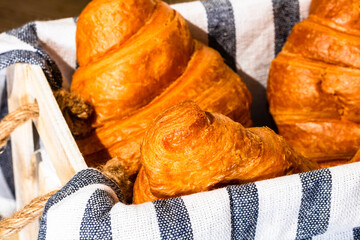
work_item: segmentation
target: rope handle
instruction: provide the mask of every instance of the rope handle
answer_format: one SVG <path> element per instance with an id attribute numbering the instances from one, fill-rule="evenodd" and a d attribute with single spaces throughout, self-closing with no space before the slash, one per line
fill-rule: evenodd
<path id="1" fill-rule="evenodd" d="M 0 148 L 4 148 L 9 138 L 11 133 L 18 127 L 30 119 L 39 117 L 39 110 L 38 105 L 39 104 L 36 103 L 32 104 L 28 104 L 20 107 L 16 110 L 10 113 L 6 116 L 3 119 L 0 123 Z"/>
<path id="2" fill-rule="evenodd" d="M 44 195 L 35 198 L 21 210 L 15 212 L 12 217 L 3 219 L 0 222 L 0 239 L 5 239 L 5 238 L 15 234 L 22 230 L 26 226 L 31 223 L 42 215 L 46 203 L 51 196 L 55 194 L 59 190 L 54 190 Z"/>
<path id="3" fill-rule="evenodd" d="M 22 229 L 27 225 L 32 222 L 39 217 L 42 213 L 45 205 L 48 198 L 52 196 L 57 190 L 41 196 L 34 199 L 22 209 L 14 213 L 11 218 L 3 219 L 0 222 L 0 238 L 2 239 L 10 236 L 18 232 Z M 3 150 L 7 142 L 10 137 L 10 135 L 15 129 L 29 120 L 34 118 L 38 118 L 39 114 L 39 108 L 37 102 L 32 104 L 28 104 L 20 107 L 3 118 L 0 123 L 0 146 Z"/>
<path id="4" fill-rule="evenodd" d="M 26 226 L 31 223 L 35 220 L 41 217 L 48 199 L 56 193 L 60 189 L 57 189 L 43 195 L 39 196 L 35 198 L 28 204 L 24 208 L 17 211 L 11 217 L 0 220 L 0 239 L 4 239 L 13 235 L 19 232 Z M 130 203 L 132 199 L 132 191 L 133 183 L 129 181 L 125 174 L 123 174 L 123 167 L 119 163 L 118 158 L 114 158 L 109 160 L 107 164 L 101 168 L 101 172 L 110 179 L 117 183 L 124 195 L 125 199 L 125 203 Z"/>
<path id="5" fill-rule="evenodd" d="M 0 222 L 0 239 L 4 239 L 19 232 L 26 226 L 40 217 L 49 198 L 56 193 L 60 189 L 57 189 L 46 194 L 36 197 L 22 209 L 15 212 L 12 217 L 3 219 Z M 83 121 L 88 121 L 93 110 L 86 104 L 75 96 L 63 90 L 54 92 L 54 95 L 65 118 L 74 136 L 83 136 L 89 132 L 89 129 L 82 130 L 77 127 L 83 125 Z M 22 106 L 5 116 L 0 122 L 0 148 L 4 149 L 5 146 L 12 132 L 18 127 L 29 120 L 39 117 L 39 108 L 37 103 Z M 113 158 L 107 162 L 104 166 L 99 167 L 101 172 L 111 180 L 118 184 L 123 193 L 125 203 L 131 203 L 132 199 L 132 194 L 133 182 L 130 181 L 128 176 L 125 175 L 123 166 L 117 158 Z M 77 124 L 75 123 L 81 120 L 81 124 Z"/>

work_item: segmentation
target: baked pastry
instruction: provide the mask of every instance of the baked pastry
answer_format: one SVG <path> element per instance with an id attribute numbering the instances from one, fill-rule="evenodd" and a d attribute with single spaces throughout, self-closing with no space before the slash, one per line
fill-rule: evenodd
<path id="1" fill-rule="evenodd" d="M 250 113 L 251 95 L 239 76 L 226 65 L 218 52 L 191 38 L 185 21 L 180 14 L 161 1 L 141 0 L 120 1 L 116 0 L 93 0 L 85 9 L 79 17 L 77 35 L 78 55 L 80 66 L 73 76 L 71 91 L 75 92 L 94 106 L 95 115 L 93 122 L 94 132 L 88 137 L 76 141 L 89 166 L 96 166 L 102 164 L 110 158 L 117 157 L 123 164 L 126 173 L 130 176 L 136 174 L 140 167 L 140 146 L 146 127 L 161 111 L 172 105 L 188 99 L 194 100 L 204 109 L 221 113 L 230 117 L 246 126 L 251 126 Z M 110 43 L 107 42 L 106 34 L 110 34 Z M 93 50 L 92 47 L 97 47 L 101 50 Z M 133 11 L 135 16 L 128 17 Z M 104 29 L 104 33 L 96 33 Z M 114 41 L 118 37 L 120 42 Z M 120 19 L 118 23 L 114 21 Z"/>
<path id="2" fill-rule="evenodd" d="M 267 127 L 245 128 L 240 124 L 221 114 L 205 112 L 194 101 L 186 101 L 169 108 L 159 115 L 152 123 L 147 130 L 143 142 L 141 152 L 141 161 L 142 167 L 135 182 L 133 203 L 140 203 L 161 198 L 167 198 L 209 190 L 231 184 L 240 184 L 290 174 L 319 169 L 317 163 L 305 158 L 292 149 L 282 138 Z"/>
<path id="3" fill-rule="evenodd" d="M 345 162 L 353 157 L 360 146 L 360 84 L 359 80 L 360 74 L 360 2 L 349 0 L 314 0 L 311 5 L 309 18 L 295 25 L 282 50 L 271 64 L 268 80 L 267 94 L 271 113 L 277 125 L 280 134 L 299 152 L 308 157 L 320 162 L 326 161 Z"/>
<path id="4" fill-rule="evenodd" d="M 77 46 L 77 58 L 80 66 L 75 72 L 71 85 L 71 90 L 77 93 L 94 107 L 96 114 L 95 126 L 103 125 L 108 119 L 121 118 L 131 114 L 138 109 L 146 105 L 183 73 L 193 52 L 193 42 L 186 23 L 182 17 L 164 3 L 150 0 L 113 1 L 103 0 L 95 0 L 88 4 L 79 17 L 77 24 L 76 40 Z"/>

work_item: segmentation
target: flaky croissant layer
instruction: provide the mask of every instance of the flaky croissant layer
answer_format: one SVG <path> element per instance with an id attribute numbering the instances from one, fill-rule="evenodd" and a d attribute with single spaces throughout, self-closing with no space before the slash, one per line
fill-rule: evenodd
<path id="1" fill-rule="evenodd" d="M 106 29 L 126 28 L 131 36 L 125 36 L 119 33 L 117 44 L 111 44 L 117 36 L 109 36 L 109 40 L 104 36 L 102 41 L 93 45 L 98 46 L 102 51 L 98 53 L 84 65 L 79 67 L 74 74 L 71 86 L 71 91 L 76 92 L 93 105 L 96 113 L 95 126 L 100 126 L 109 119 L 126 117 L 147 104 L 158 95 L 183 73 L 193 52 L 193 41 L 191 37 L 185 20 L 176 12 L 163 2 L 157 2 L 156 6 L 149 5 L 134 6 L 126 0 L 126 4 L 117 4 L 118 10 L 110 9 L 108 15 L 115 14 L 123 19 L 118 24 L 107 18 L 103 17 L 101 24 Z M 85 49 L 94 49 L 92 42 L 88 42 L 81 33 L 85 31 L 93 32 L 97 22 L 90 14 L 98 14 L 99 10 L 89 5 L 85 10 L 85 14 L 80 14 L 77 34 L 78 50 L 79 54 Z M 134 8 L 134 12 L 142 12 L 138 9 L 155 8 L 147 20 L 140 23 L 144 24 L 139 28 L 138 24 L 131 24 L 135 19 L 125 19 L 127 12 L 122 8 L 127 4 Z M 97 6 L 101 4 L 101 9 L 114 7 L 112 3 L 117 1 L 94 0 Z M 109 47 L 106 51 L 101 48 Z M 97 32 L 102 32 L 101 27 Z M 123 22 L 129 22 L 128 26 Z"/>
<path id="2" fill-rule="evenodd" d="M 177 12 L 161 1 L 151 0 L 93 0 L 80 15 L 77 27 L 77 39 L 78 55 L 80 66 L 74 74 L 71 89 L 92 105 L 95 111 L 93 125 L 95 129 L 91 135 L 85 138 L 77 140 L 78 145 L 88 165 L 92 167 L 98 166 L 115 157 L 121 162 L 128 176 L 136 175 L 140 168 L 140 146 L 146 128 L 153 119 L 166 108 L 185 100 L 190 99 L 196 101 L 204 110 L 218 112 L 228 116 L 246 126 L 252 125 L 250 115 L 251 95 L 241 78 L 225 64 L 223 59 L 218 52 L 193 39 L 190 34 L 185 19 Z"/>
<path id="3" fill-rule="evenodd" d="M 360 147 L 360 31 L 360 2 L 352 0 L 313 0 L 311 5 L 309 18 L 295 25 L 280 54 L 272 61 L 269 73 L 267 93 L 270 109 L 281 135 L 298 151 L 304 155 L 320 162 L 327 161 L 342 161 L 351 159 Z"/>
<path id="4" fill-rule="evenodd" d="M 214 50 L 198 42 L 195 42 L 195 51 L 184 73 L 159 96 L 134 114 L 124 119 L 116 119 L 108 122 L 102 126 L 97 128 L 93 134 L 86 138 L 78 140 L 78 144 L 81 151 L 89 162 L 95 162 L 104 159 L 104 151 L 112 157 L 118 157 L 125 163 L 126 169 L 129 175 L 135 174 L 140 169 L 140 146 L 146 129 L 152 120 L 166 108 L 185 100 L 191 99 L 195 101 L 203 108 L 209 111 L 218 112 L 226 115 L 240 122 L 246 126 L 250 126 L 251 124 L 249 107 L 250 109 L 251 96 L 245 85 L 241 80 L 239 76 L 232 71 L 224 62 L 220 55 Z"/>
<path id="5" fill-rule="evenodd" d="M 141 151 L 141 159 L 142 167 L 135 183 L 134 192 L 134 204 L 161 198 L 168 198 L 207 190 L 233 183 L 244 183 L 317 169 L 317 164 L 303 157 L 292 149 L 283 139 L 268 128 L 245 128 L 240 124 L 221 114 L 205 112 L 194 101 L 186 101 L 169 108 L 159 115 L 149 127 L 144 138 Z"/>

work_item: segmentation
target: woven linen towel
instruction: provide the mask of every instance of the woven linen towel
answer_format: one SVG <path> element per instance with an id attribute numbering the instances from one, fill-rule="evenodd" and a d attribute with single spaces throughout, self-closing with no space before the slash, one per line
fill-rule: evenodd
<path id="1" fill-rule="evenodd" d="M 78 173 L 62 189 L 49 199 L 42 217 L 39 235 L 39 239 L 177 239 L 277 239 L 360 239 L 360 177 L 359 173 L 360 163 L 355 163 L 342 166 L 272 179 L 243 185 L 236 185 L 207 192 L 199 193 L 172 199 L 162 200 L 135 205 L 126 205 L 122 203 L 122 194 L 118 187 L 110 180 L 98 171 L 94 169 L 87 169 Z"/>
<path id="2" fill-rule="evenodd" d="M 94 169 L 87 169 L 78 173 L 57 193 L 48 202 L 41 220 L 39 239 L 360 239 L 360 162 L 347 165 L 237 186 L 231 186 L 209 192 L 200 193 L 173 199 L 163 200 L 137 205 L 126 205 L 121 202 L 123 196 L 116 184 Z M 226 60 L 227 64 L 235 70 L 245 81 L 253 96 L 252 117 L 256 126 L 266 125 L 271 127 L 271 120 L 267 107 L 265 91 L 269 66 L 271 61 L 281 49 L 294 24 L 307 17 L 310 0 L 207 0 L 173 5 L 187 20 L 193 36 L 218 50 Z M 75 41 L 76 17 L 52 21 L 32 22 L 20 28 L 0 34 L 0 113 L 2 117 L 7 114 L 5 68 L 16 62 L 23 62 L 40 65 L 43 69 L 53 89 L 69 86 L 73 72 L 76 68 Z M 7 216 L 14 207 L 14 187 L 11 166 L 11 151 L 9 143 L 0 156 L 0 215 Z"/>

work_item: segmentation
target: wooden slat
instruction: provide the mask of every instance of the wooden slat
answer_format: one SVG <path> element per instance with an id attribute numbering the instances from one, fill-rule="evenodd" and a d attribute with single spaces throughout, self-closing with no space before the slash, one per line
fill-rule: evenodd
<path id="1" fill-rule="evenodd" d="M 32 84 L 32 92 L 39 106 L 40 111 L 39 115 L 39 119 L 35 121 L 35 125 L 44 144 L 47 153 L 53 165 L 62 184 L 64 184 L 69 181 L 72 176 L 77 172 L 87 167 L 83 158 L 60 110 L 45 76 L 42 70 L 39 66 L 31 65 L 26 65 L 26 71 Z"/>
<path id="2" fill-rule="evenodd" d="M 31 121 L 28 121 L 16 129 L 11 135 L 11 142 L 13 166 L 16 198 L 16 206 L 18 210 L 22 208 L 30 201 L 38 195 L 37 180 L 37 164 L 36 159 L 33 154 L 34 150 L 33 130 Z M 29 88 L 29 83 L 26 79 L 26 75 L 25 71 L 16 71 L 15 67 L 11 67 L 7 72 L 8 103 L 9 111 L 10 113 L 22 105 L 34 102 L 34 98 L 27 91 Z M 19 233 L 19 239 L 24 240 L 29 239 L 36 239 L 39 226 L 38 222 L 29 225 Z"/>
<path id="3" fill-rule="evenodd" d="M 39 106 L 39 118 L 27 122 L 16 129 L 11 136 L 12 153 L 16 194 L 17 208 L 20 209 L 34 198 L 45 191 L 50 191 L 53 186 L 59 187 L 56 183 L 60 182 L 60 186 L 66 184 L 76 172 L 86 168 L 86 164 L 66 123 L 59 108 L 46 78 L 42 70 L 39 66 L 18 63 L 8 68 L 7 72 L 8 100 L 8 104 L 10 112 L 25 104 L 37 102 Z M 33 126 L 35 126 L 43 143 L 48 159 L 50 160 L 47 164 L 52 164 L 52 169 L 55 169 L 55 174 L 48 174 L 42 171 L 47 171 L 46 164 L 39 165 L 40 163 L 46 163 L 39 151 L 34 152 L 34 131 Z M 19 239 L 23 240 L 28 239 L 36 239 L 38 233 L 39 223 L 36 221 L 20 232 Z"/>

